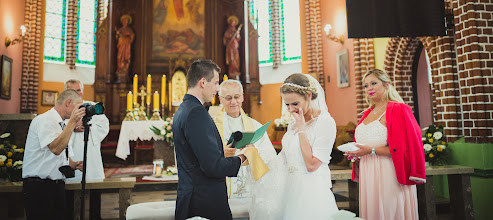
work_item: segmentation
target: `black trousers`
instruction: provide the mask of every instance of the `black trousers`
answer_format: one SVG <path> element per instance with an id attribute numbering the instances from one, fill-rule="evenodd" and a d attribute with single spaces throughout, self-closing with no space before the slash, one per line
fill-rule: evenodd
<path id="1" fill-rule="evenodd" d="M 99 189 L 91 189 L 90 192 L 90 220 L 100 220 L 101 218 L 101 190 Z"/>
<path id="2" fill-rule="evenodd" d="M 65 213 L 65 184 L 63 180 L 59 180 L 41 179 L 37 177 L 31 177 L 23 179 L 23 194 L 26 216 L 26 220 L 37 219 L 54 219 L 52 220 L 60 219 L 60 220 L 64 219 Z"/>

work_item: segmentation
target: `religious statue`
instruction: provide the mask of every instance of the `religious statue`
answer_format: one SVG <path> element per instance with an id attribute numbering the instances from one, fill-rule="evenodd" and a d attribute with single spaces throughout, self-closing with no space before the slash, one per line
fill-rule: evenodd
<path id="1" fill-rule="evenodd" d="M 117 54 L 117 69 L 116 73 L 118 82 L 123 81 L 128 77 L 129 70 L 129 66 L 131 61 L 131 44 L 134 42 L 135 34 L 131 27 L 127 26 L 132 23 L 132 19 L 130 15 L 126 14 L 122 16 L 121 15 L 120 20 L 123 26 L 117 30 L 116 37 L 118 41 L 117 46 L 118 51 Z"/>
<path id="2" fill-rule="evenodd" d="M 239 41 L 242 39 L 239 33 L 241 29 L 242 25 L 240 25 L 236 30 L 236 25 L 238 22 L 238 18 L 235 16 L 229 16 L 227 20 L 228 24 L 229 24 L 228 28 L 225 32 L 223 38 L 223 43 L 226 47 L 226 63 L 228 67 L 228 74 L 231 79 L 239 79 L 240 73 L 239 68 L 240 64 L 239 55 Z"/>

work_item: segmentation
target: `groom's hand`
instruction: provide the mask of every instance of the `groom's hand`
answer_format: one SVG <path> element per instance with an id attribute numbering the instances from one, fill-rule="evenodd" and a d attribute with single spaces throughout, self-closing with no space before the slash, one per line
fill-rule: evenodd
<path id="1" fill-rule="evenodd" d="M 234 156 L 236 152 L 237 149 L 235 148 L 231 148 L 231 143 L 230 145 L 226 145 L 223 149 L 224 149 L 224 154 L 225 158 Z"/>

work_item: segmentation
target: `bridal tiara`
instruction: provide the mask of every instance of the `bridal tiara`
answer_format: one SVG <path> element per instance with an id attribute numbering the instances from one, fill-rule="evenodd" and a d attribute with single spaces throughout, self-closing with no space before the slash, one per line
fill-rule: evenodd
<path id="1" fill-rule="evenodd" d="M 302 86 L 297 84 L 291 83 L 283 83 L 283 87 L 284 85 L 289 86 L 290 86 L 303 89 L 308 89 L 308 87 Z"/>

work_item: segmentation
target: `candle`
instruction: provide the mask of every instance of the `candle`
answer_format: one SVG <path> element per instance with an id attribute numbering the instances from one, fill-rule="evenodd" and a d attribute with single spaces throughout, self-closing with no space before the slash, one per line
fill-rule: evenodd
<path id="1" fill-rule="evenodd" d="M 164 75 L 162 76 L 161 91 L 161 105 L 165 105 L 166 92 L 166 75 Z"/>
<path id="2" fill-rule="evenodd" d="M 133 99 L 132 95 L 133 96 L 131 91 L 129 91 L 127 95 L 127 111 L 132 111 L 133 109 L 132 110 L 133 103 Z"/>
<path id="3" fill-rule="evenodd" d="M 146 98 L 146 102 L 148 106 L 150 105 L 151 101 L 151 82 L 152 84 L 151 76 L 152 75 L 148 74 L 147 79 Z"/>
<path id="4" fill-rule="evenodd" d="M 168 91 L 170 91 L 170 99 L 168 101 L 169 112 L 173 111 L 172 110 L 172 100 L 173 102 L 172 95 L 172 85 L 170 81 L 167 86 L 168 86 Z"/>
<path id="5" fill-rule="evenodd" d="M 225 73 L 223 77 L 223 82 L 228 80 L 228 77 Z"/>
<path id="6" fill-rule="evenodd" d="M 134 95 L 133 98 L 133 103 L 137 103 L 137 99 L 138 87 L 138 76 L 136 73 L 133 78 L 133 90 L 132 90 Z"/>
<path id="7" fill-rule="evenodd" d="M 159 110 L 159 94 L 156 90 L 153 96 L 153 109 L 155 110 Z"/>
<path id="8" fill-rule="evenodd" d="M 214 107 L 215 103 L 215 96 L 214 95 L 211 102 L 211 106 L 212 104 Z"/>

